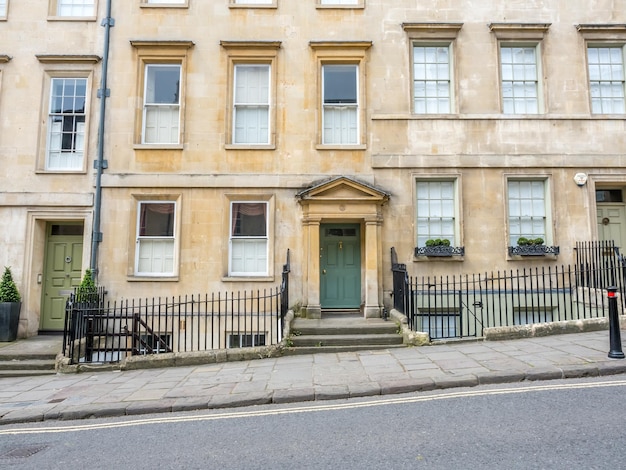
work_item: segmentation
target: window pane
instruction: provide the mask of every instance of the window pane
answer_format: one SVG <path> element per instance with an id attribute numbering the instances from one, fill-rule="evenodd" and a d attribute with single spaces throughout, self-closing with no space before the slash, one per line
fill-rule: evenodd
<path id="1" fill-rule="evenodd" d="M 320 4 L 325 5 L 357 5 L 359 1 L 360 0 L 321 0 Z"/>
<path id="2" fill-rule="evenodd" d="M 449 240 L 452 246 L 455 244 L 455 202 L 454 181 L 418 181 L 416 190 L 417 198 L 416 204 L 417 214 L 417 246 L 424 246 L 427 240 L 440 238 Z"/>
<path id="3" fill-rule="evenodd" d="M 94 4 L 95 0 L 57 0 L 57 15 L 62 16 L 76 16 L 80 17 L 87 16 L 94 16 L 95 14 Z"/>
<path id="4" fill-rule="evenodd" d="M 259 66 L 253 65 L 237 65 L 235 68 L 235 103 L 240 104 L 269 104 L 269 65 L 263 65 Z"/>
<path id="5" fill-rule="evenodd" d="M 233 273 L 252 274 L 267 274 L 267 239 L 232 239 L 231 246 L 231 270 Z"/>
<path id="6" fill-rule="evenodd" d="M 267 235 L 267 203 L 232 203 L 231 228 L 231 234 L 235 237 L 251 237 L 249 236 L 264 237 Z"/>
<path id="7" fill-rule="evenodd" d="M 147 65 L 146 89 L 145 100 L 146 104 L 178 104 L 180 99 L 179 95 L 180 77 L 180 66 L 160 65 Z"/>
<path id="8" fill-rule="evenodd" d="M 545 188 L 546 182 L 542 180 L 534 181 L 508 181 L 508 197 L 510 244 L 515 245 L 520 237 L 533 238 L 542 238 L 546 241 L 546 211 Z"/>
<path id="9" fill-rule="evenodd" d="M 174 270 L 174 249 L 175 245 L 174 234 L 175 202 L 140 202 L 138 208 L 137 246 L 136 261 L 136 272 L 140 274 L 172 274 Z"/>
<path id="10" fill-rule="evenodd" d="M 51 83 L 50 106 L 48 122 L 47 151 L 47 160 L 46 165 L 47 169 L 60 170 L 75 170 L 82 169 L 83 163 L 85 127 L 85 112 L 87 79 L 81 78 L 52 78 Z"/>
<path id="11" fill-rule="evenodd" d="M 236 106 L 235 111 L 234 144 L 269 144 L 269 111 L 267 106 Z"/>
<path id="12" fill-rule="evenodd" d="M 323 120 L 323 143 L 328 144 L 358 144 L 358 117 L 357 113 L 358 111 L 356 106 L 336 106 L 328 105 L 324 107 Z"/>
<path id="13" fill-rule="evenodd" d="M 450 77 L 449 46 L 427 46 L 413 45 L 413 81 L 414 113 L 450 113 Z"/>
<path id="14" fill-rule="evenodd" d="M 148 64 L 146 68 L 146 75 L 144 97 L 143 143 L 150 144 L 178 144 L 180 137 L 180 85 L 181 69 L 180 65 L 158 65 Z"/>
<path id="15" fill-rule="evenodd" d="M 174 240 L 161 240 L 141 239 L 139 241 L 137 269 L 138 273 L 155 273 L 164 274 L 173 273 L 174 269 Z"/>
<path id="16" fill-rule="evenodd" d="M 268 248 L 267 229 L 267 202 L 232 202 L 231 207 L 231 224 L 230 231 L 231 235 L 230 252 L 230 273 L 237 275 L 266 275 L 268 270 L 267 252 Z"/>
<path id="17" fill-rule="evenodd" d="M 514 47 L 502 46 L 500 51 L 501 63 L 501 90 L 503 102 L 503 113 L 508 114 L 535 114 L 539 112 L 538 93 L 538 81 L 536 47 Z"/>
<path id="18" fill-rule="evenodd" d="M 179 106 L 147 106 L 145 112 L 145 122 L 144 143 L 165 144 L 177 143 L 179 139 Z"/>
<path id="19" fill-rule="evenodd" d="M 329 104 L 357 103 L 357 65 L 325 65 L 323 68 L 323 99 L 324 103 Z"/>
<path id="20" fill-rule="evenodd" d="M 269 144 L 269 131 L 270 69 L 269 65 L 235 65 L 234 103 L 234 119 L 233 142 L 237 144 Z"/>
<path id="21" fill-rule="evenodd" d="M 175 203 L 154 203 L 140 203 L 140 207 L 139 236 L 154 237 L 173 237 L 174 233 L 174 215 Z"/>
<path id="22" fill-rule="evenodd" d="M 606 46 L 608 47 L 589 47 L 587 51 L 590 85 L 591 107 L 592 113 L 621 114 L 625 113 L 625 95 L 624 90 L 625 86 L 623 48 L 622 46 L 616 47 Z"/>

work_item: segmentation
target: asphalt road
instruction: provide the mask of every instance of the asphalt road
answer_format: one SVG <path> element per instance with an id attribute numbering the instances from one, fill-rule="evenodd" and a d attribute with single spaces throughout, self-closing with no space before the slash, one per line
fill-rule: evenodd
<path id="1" fill-rule="evenodd" d="M 274 405 L 225 410 L 84 421 L 46 422 L 33 425 L 13 425 L 0 428 L 0 468 L 23 469 L 66 469 L 70 468 L 109 469 L 354 469 L 626 469 L 626 435 L 623 429 L 625 421 L 626 375 L 608 378 L 525 383 L 363 399 L 356 399 L 288 406 Z"/>

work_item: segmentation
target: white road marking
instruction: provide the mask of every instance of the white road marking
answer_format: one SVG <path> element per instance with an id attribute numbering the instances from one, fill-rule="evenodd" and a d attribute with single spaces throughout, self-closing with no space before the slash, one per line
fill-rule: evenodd
<path id="1" fill-rule="evenodd" d="M 547 391 L 570 390 L 626 386 L 626 380 L 600 382 L 563 384 L 535 386 L 522 386 L 515 388 L 484 390 L 474 390 L 443 393 L 438 395 L 418 396 L 409 396 L 351 403 L 338 403 L 263 410 L 253 410 L 229 412 L 214 414 L 205 414 L 193 416 L 174 416 L 145 419 L 134 419 L 122 421 L 76 425 L 57 426 L 45 428 L 35 428 L 35 427 L 0 430 L 0 435 L 46 434 L 75 432 L 159 424 L 210 421 L 229 419 L 271 416 L 287 414 L 342 410 L 402 404 L 415 403 L 473 397 L 514 394 Z"/>

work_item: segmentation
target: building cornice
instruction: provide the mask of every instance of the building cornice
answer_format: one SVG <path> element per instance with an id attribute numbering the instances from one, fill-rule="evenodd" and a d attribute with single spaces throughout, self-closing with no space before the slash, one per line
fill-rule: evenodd
<path id="1" fill-rule="evenodd" d="M 431 38 L 452 39 L 456 38 L 464 23 L 424 23 L 403 23 L 402 26 L 403 30 L 412 38 Z"/>
<path id="2" fill-rule="evenodd" d="M 534 39 L 538 40 L 542 39 L 548 31 L 552 23 L 490 23 L 488 26 L 490 31 L 499 39 Z"/>
<path id="3" fill-rule="evenodd" d="M 188 49 L 193 47 L 196 44 L 190 40 L 130 40 L 131 45 L 136 48 L 159 48 L 157 49 L 167 48 Z"/>
<path id="4" fill-rule="evenodd" d="M 593 32 L 596 33 L 616 33 L 614 32 L 622 33 L 626 33 L 626 24 L 577 24 L 576 27 L 577 31 L 583 33 Z"/>
<path id="5" fill-rule="evenodd" d="M 579 24 L 575 26 L 577 30 L 586 40 L 615 40 L 613 39 L 624 40 L 626 37 L 626 24 Z"/>
<path id="6" fill-rule="evenodd" d="M 373 42 L 371 41 L 310 41 L 309 44 L 311 48 L 315 50 L 320 49 L 353 49 L 364 50 L 368 49 L 372 46 Z"/>
<path id="7" fill-rule="evenodd" d="M 96 55 L 79 55 L 45 54 L 37 54 L 36 57 L 40 63 L 51 64 L 60 63 L 69 64 L 67 63 L 81 64 L 95 64 L 101 61 L 101 57 Z"/>
<path id="8" fill-rule="evenodd" d="M 237 50 L 244 49 L 248 50 L 251 49 L 280 49 L 282 42 L 277 40 L 267 41 L 247 41 L 225 40 L 220 40 L 220 45 L 226 49 L 233 49 Z"/>

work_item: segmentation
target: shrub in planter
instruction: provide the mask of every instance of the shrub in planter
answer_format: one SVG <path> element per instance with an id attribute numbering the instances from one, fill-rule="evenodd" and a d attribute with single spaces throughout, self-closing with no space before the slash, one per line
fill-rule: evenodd
<path id="1" fill-rule="evenodd" d="M 76 290 L 76 296 L 75 300 L 78 302 L 87 302 L 97 300 L 96 293 L 97 295 L 97 287 L 93 279 L 92 269 L 87 269 L 82 279 L 80 284 Z"/>
<path id="2" fill-rule="evenodd" d="M 450 241 L 447 239 L 430 239 L 425 242 L 425 246 L 427 247 L 442 246 L 450 246 Z"/>
<path id="3" fill-rule="evenodd" d="M 539 246 L 544 244 L 544 239 L 540 238 L 533 239 L 529 239 L 524 237 L 520 237 L 516 243 L 520 246 Z"/>
<path id="4" fill-rule="evenodd" d="M 0 282 L 0 342 L 14 341 L 17 337 L 17 333 L 19 322 L 19 317 L 21 305 L 21 296 L 13 279 L 11 271 L 9 267 L 5 267 L 4 273 Z"/>

